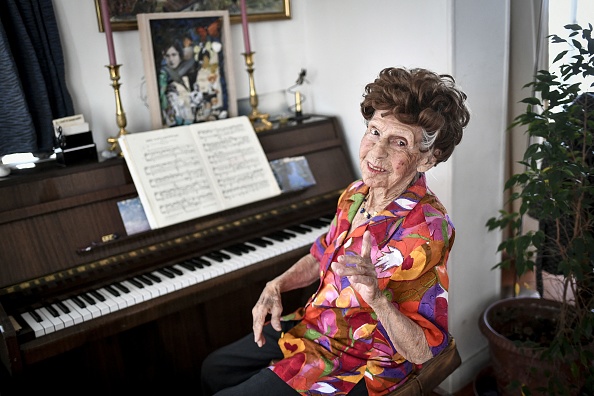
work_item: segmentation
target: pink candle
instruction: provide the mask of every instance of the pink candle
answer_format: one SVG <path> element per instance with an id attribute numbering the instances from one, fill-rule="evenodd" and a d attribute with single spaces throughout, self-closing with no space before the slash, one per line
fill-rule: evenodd
<path id="1" fill-rule="evenodd" d="M 109 9 L 107 2 L 107 0 L 101 0 L 101 12 L 104 31 L 106 36 L 110 65 L 116 65 L 117 63 L 114 48 L 113 38 L 110 20 L 110 16 Z"/>
<path id="2" fill-rule="evenodd" d="M 241 0 L 241 13 L 242 23 L 243 35 L 244 39 L 245 53 L 251 53 L 251 49 L 248 28 L 248 21 L 246 5 L 246 0 Z"/>

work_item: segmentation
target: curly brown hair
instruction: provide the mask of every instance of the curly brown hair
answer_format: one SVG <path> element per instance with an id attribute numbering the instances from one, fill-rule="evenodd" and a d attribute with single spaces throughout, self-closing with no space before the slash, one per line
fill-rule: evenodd
<path id="1" fill-rule="evenodd" d="M 467 98 L 466 94 L 456 87 L 454 78 L 446 74 L 437 74 L 429 70 L 418 68 L 411 69 L 390 67 L 381 71 L 375 81 L 366 85 L 361 104 L 361 112 L 367 122 L 372 118 L 376 110 L 383 111 L 381 116 L 392 115 L 401 122 L 410 125 L 417 125 L 423 128 L 424 133 L 422 150 L 434 149 L 435 164 L 446 161 L 452 154 L 456 145 L 460 143 L 463 134 L 463 130 L 469 122 L 470 114 L 465 102 Z"/>

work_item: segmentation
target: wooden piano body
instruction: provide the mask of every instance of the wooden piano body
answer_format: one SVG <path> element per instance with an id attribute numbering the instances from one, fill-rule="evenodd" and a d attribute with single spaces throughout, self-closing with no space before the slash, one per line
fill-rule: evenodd
<path id="1" fill-rule="evenodd" d="M 138 196 L 123 159 L 60 168 L 54 165 L 47 169 L 15 174 L 0 182 L 0 355 L 3 364 L 0 385 L 1 395 L 24 394 L 58 386 L 62 394 L 81 394 L 81 390 L 58 385 L 60 381 L 72 379 L 86 385 L 84 394 L 102 393 L 119 394 L 125 389 L 152 394 L 189 388 L 200 395 L 199 373 L 202 360 L 211 351 L 249 333 L 251 329 L 251 310 L 266 282 L 285 270 L 310 248 L 305 246 L 103 316 L 35 338 L 20 317 L 22 313 L 147 271 L 170 265 L 310 219 L 333 213 L 339 194 L 355 177 L 338 120 L 332 117 L 313 117 L 309 120 L 257 134 L 269 160 L 305 155 L 317 184 L 306 189 L 168 227 L 127 236 L 116 202 Z M 284 301 L 286 313 L 304 303 L 314 290 L 310 288 L 286 294 Z M 102 236 L 118 233 L 119 238 L 102 243 Z M 87 253 L 80 250 L 95 243 Z"/>

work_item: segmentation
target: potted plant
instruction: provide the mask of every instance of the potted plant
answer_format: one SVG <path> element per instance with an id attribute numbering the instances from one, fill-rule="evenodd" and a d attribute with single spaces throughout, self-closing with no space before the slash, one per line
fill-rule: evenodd
<path id="1" fill-rule="evenodd" d="M 523 100 L 527 105 L 526 111 L 515 118 L 512 126 L 524 126 L 530 140 L 522 161 L 523 171 L 512 175 L 505 184 L 510 200 L 520 202 L 519 210 L 502 210 L 486 223 L 489 230 L 504 230 L 509 234 L 498 248 L 502 258 L 496 267 L 514 268 L 518 277 L 529 271 L 541 272 L 543 260 L 562 277 L 565 292 L 557 302 L 538 298 L 515 297 L 495 302 L 484 311 L 478 326 L 489 341 L 492 366 L 500 394 L 549 395 L 594 395 L 594 98 L 593 86 L 583 90 L 572 78 L 576 76 L 590 78 L 594 77 L 594 43 L 591 26 L 567 25 L 569 36 L 567 40 L 555 35 L 550 36 L 552 41 L 570 47 L 555 58 L 554 62 L 560 62 L 570 49 L 574 52 L 567 63 L 561 63 L 558 74 L 542 70 L 537 73 L 534 80 L 525 86 L 532 88 L 532 96 Z M 523 219 L 529 215 L 539 221 L 539 229 L 527 231 L 523 230 Z"/>

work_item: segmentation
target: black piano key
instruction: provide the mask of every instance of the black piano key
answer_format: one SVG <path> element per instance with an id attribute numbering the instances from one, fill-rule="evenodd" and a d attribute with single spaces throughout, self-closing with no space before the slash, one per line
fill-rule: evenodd
<path id="1" fill-rule="evenodd" d="M 45 307 L 52 316 L 57 317 L 61 315 L 59 313 L 53 306 L 49 305 Z"/>
<path id="2" fill-rule="evenodd" d="M 229 246 L 224 249 L 238 256 L 241 256 L 244 252 L 243 250 L 236 246 Z"/>
<path id="3" fill-rule="evenodd" d="M 254 250 L 254 248 L 250 246 L 243 243 L 240 243 L 232 246 L 236 247 L 235 248 L 244 253 L 248 253 L 253 250 Z"/>
<path id="4" fill-rule="evenodd" d="M 141 274 L 142 275 L 139 275 L 135 278 L 137 279 L 141 282 L 148 286 L 149 286 L 153 285 L 153 281 L 147 277 Z"/>
<path id="5" fill-rule="evenodd" d="M 314 220 L 310 220 L 303 223 L 304 224 L 312 227 L 318 229 L 324 228 L 328 226 L 328 223 L 322 221 L 317 219 L 312 219 Z"/>
<path id="6" fill-rule="evenodd" d="M 156 271 L 171 279 L 175 278 L 175 275 L 166 269 L 165 268 L 161 268 Z"/>
<path id="7" fill-rule="evenodd" d="M 291 231 L 297 232 L 299 234 L 306 234 L 310 232 L 310 230 L 302 226 L 298 225 L 294 225 L 287 228 Z"/>
<path id="8" fill-rule="evenodd" d="M 208 265 L 209 264 L 206 260 L 198 258 L 191 258 L 193 259 L 188 260 L 198 268 L 201 269 Z"/>
<path id="9" fill-rule="evenodd" d="M 280 234 L 281 232 L 282 234 L 287 236 L 287 238 L 293 238 L 297 236 L 295 233 L 284 230 L 280 231 L 279 230 Z"/>
<path id="10" fill-rule="evenodd" d="M 94 298 L 101 302 L 104 302 L 106 300 L 105 297 L 96 291 L 95 290 L 91 290 L 90 293 Z"/>
<path id="11" fill-rule="evenodd" d="M 207 257 L 212 259 L 218 262 L 222 262 L 225 260 L 219 255 L 215 253 L 217 252 L 211 252 L 206 254 Z"/>
<path id="12" fill-rule="evenodd" d="M 174 274 L 178 276 L 182 276 L 183 274 L 183 272 L 176 268 L 172 266 L 169 266 L 165 268 Z"/>
<path id="13" fill-rule="evenodd" d="M 57 301 L 59 302 L 56 302 L 56 306 L 61 309 L 64 313 L 69 314 L 71 312 L 69 308 L 61 301 Z"/>
<path id="14" fill-rule="evenodd" d="M 85 293 L 84 293 L 80 295 L 80 299 L 81 298 L 86 302 L 91 305 L 95 305 L 96 303 L 96 302 L 92 297 Z"/>
<path id="15" fill-rule="evenodd" d="M 273 244 L 273 243 L 267 240 L 260 238 L 255 238 L 249 241 L 249 242 L 254 244 L 260 247 L 264 248 L 268 246 Z"/>
<path id="16" fill-rule="evenodd" d="M 210 266 L 211 266 L 212 263 L 209 261 L 205 259 L 201 258 L 196 258 L 196 260 L 197 260 L 202 264 L 207 267 Z"/>
<path id="17" fill-rule="evenodd" d="M 78 296 L 74 296 L 70 299 L 77 305 L 81 308 L 86 308 L 86 305 L 82 299 L 81 300 Z"/>
<path id="18" fill-rule="evenodd" d="M 230 260 L 231 258 L 232 257 L 225 253 L 220 251 L 215 251 L 217 252 L 212 252 L 218 255 L 224 260 Z"/>
<path id="19" fill-rule="evenodd" d="M 121 295 L 119 291 L 114 287 L 110 285 L 105 286 L 105 288 L 109 293 L 116 297 L 119 297 Z"/>
<path id="20" fill-rule="evenodd" d="M 288 239 L 286 236 L 278 232 L 273 232 L 266 236 L 278 242 L 282 242 Z"/>
<path id="21" fill-rule="evenodd" d="M 113 285 L 114 287 L 118 289 L 122 292 L 126 294 L 130 293 L 130 289 L 128 288 L 124 285 L 119 282 L 115 282 Z"/>
<path id="22" fill-rule="evenodd" d="M 131 283 L 133 285 L 140 289 L 144 288 L 144 284 L 143 283 L 139 281 L 134 278 L 131 278 L 126 280 Z"/>
<path id="23" fill-rule="evenodd" d="M 34 319 L 38 322 L 42 322 L 42 318 L 41 317 L 35 310 L 32 310 L 29 312 Z"/>
<path id="24" fill-rule="evenodd" d="M 256 248 L 250 245 L 245 244 L 241 244 L 241 246 L 245 248 L 247 251 L 248 252 L 252 251 L 256 251 Z"/>
<path id="25" fill-rule="evenodd" d="M 152 273 L 148 273 L 144 275 L 154 282 L 159 283 L 163 280 L 156 275 Z"/>
<path id="26" fill-rule="evenodd" d="M 239 243 L 235 245 L 233 246 L 235 246 L 239 249 L 246 253 L 250 251 L 251 250 L 249 246 L 243 243 Z"/>
<path id="27" fill-rule="evenodd" d="M 178 264 L 185 268 L 189 270 L 190 271 L 194 271 L 196 270 L 196 266 L 193 264 L 188 260 L 186 261 L 181 262 Z"/>
<path id="28" fill-rule="evenodd" d="M 310 219 L 312 220 L 308 220 L 303 223 L 304 224 L 311 227 L 316 228 L 321 228 L 324 224 L 325 223 L 318 219 Z"/>

